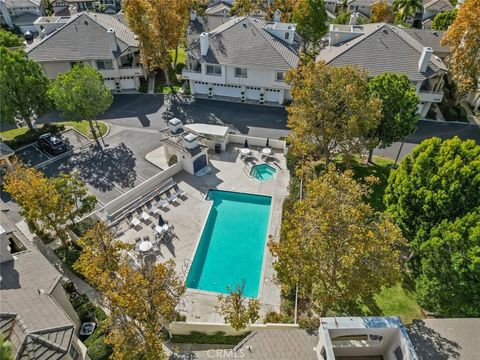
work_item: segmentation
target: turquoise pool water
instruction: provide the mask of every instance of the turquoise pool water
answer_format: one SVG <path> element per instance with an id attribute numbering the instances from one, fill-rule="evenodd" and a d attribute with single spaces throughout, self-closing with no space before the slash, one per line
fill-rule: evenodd
<path id="1" fill-rule="evenodd" d="M 221 293 L 228 293 L 227 286 L 235 290 L 236 285 L 245 281 L 244 295 L 248 297 L 257 297 L 258 293 L 271 203 L 271 197 L 219 190 L 209 190 L 207 197 L 213 203 L 187 278 L 186 286 L 190 288 Z"/>
<path id="2" fill-rule="evenodd" d="M 262 181 L 271 180 L 276 172 L 276 169 L 271 166 L 267 164 L 258 164 L 260 165 L 255 165 L 251 168 L 250 175 L 251 176 L 260 181 Z"/>

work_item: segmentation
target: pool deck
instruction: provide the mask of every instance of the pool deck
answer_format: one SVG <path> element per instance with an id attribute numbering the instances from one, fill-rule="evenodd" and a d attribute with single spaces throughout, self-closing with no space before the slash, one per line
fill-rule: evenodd
<path id="1" fill-rule="evenodd" d="M 211 173 L 202 177 L 194 176 L 182 171 L 173 178 L 186 193 L 186 198 L 180 199 L 177 206 L 170 205 L 169 210 L 161 212 L 163 218 L 174 225 L 177 238 L 167 245 L 162 245 L 161 254 L 157 259 L 162 262 L 171 259 L 175 261 L 177 271 L 182 277 L 186 278 L 189 266 L 192 260 L 212 203 L 205 199 L 206 193 L 212 188 L 272 196 L 271 213 L 267 236 L 279 237 L 281 221 L 282 203 L 288 192 L 289 175 L 283 153 L 275 151 L 276 160 L 266 162 L 278 169 L 273 180 L 263 182 L 253 179 L 247 174 L 245 161 L 241 159 L 237 147 L 229 146 L 227 151 L 217 154 L 209 152 L 210 165 L 212 169 Z M 218 312 L 218 293 L 188 289 L 179 310 L 186 315 L 188 321 L 197 321 L 223 323 L 223 318 Z M 278 311 L 280 306 L 280 289 L 273 283 L 274 271 L 272 265 L 274 259 L 266 247 L 264 259 L 264 264 L 259 291 L 259 297 L 261 304 L 261 316 L 272 310 Z M 126 228 L 120 239 L 124 241 L 133 243 L 135 238 L 154 235 L 148 223 L 144 225 L 139 229 Z M 264 163 L 259 154 L 258 150 L 254 150 L 255 159 L 251 159 L 256 164 Z"/>

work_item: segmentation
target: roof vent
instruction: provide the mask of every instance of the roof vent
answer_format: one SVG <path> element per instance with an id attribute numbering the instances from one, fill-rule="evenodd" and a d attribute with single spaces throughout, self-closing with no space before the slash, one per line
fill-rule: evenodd
<path id="1" fill-rule="evenodd" d="M 383 28 L 382 31 L 384 34 L 388 34 L 388 32 L 386 28 Z"/>
<path id="2" fill-rule="evenodd" d="M 181 132 L 180 130 L 183 130 L 183 125 L 180 119 L 176 118 L 173 118 L 168 121 L 168 127 L 171 133 L 174 134 Z"/>
<path id="3" fill-rule="evenodd" d="M 86 25 L 90 24 L 89 23 L 87 19 L 84 19 L 84 24 Z"/>
<path id="4" fill-rule="evenodd" d="M 247 28 L 247 24 L 245 23 L 244 23 L 241 25 L 245 28 Z"/>

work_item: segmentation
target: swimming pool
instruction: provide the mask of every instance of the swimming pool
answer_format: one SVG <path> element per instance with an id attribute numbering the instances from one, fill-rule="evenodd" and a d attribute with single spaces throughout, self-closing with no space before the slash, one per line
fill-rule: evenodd
<path id="1" fill-rule="evenodd" d="M 244 297 L 257 297 L 262 269 L 264 251 L 271 206 L 271 197 L 259 195 L 217 190 L 210 190 L 207 195 L 208 200 L 213 202 L 187 278 L 186 285 L 189 288 L 228 294 L 228 287 L 235 289 L 236 285 L 245 281 Z"/>
<path id="2" fill-rule="evenodd" d="M 276 172 L 276 169 L 269 165 L 264 163 L 264 164 L 255 165 L 251 168 L 250 175 L 251 176 L 260 181 L 262 181 L 271 180 Z"/>

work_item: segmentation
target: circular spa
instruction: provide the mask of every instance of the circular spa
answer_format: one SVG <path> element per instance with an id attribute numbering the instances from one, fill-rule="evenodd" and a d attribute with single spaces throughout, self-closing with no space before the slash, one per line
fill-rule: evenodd
<path id="1" fill-rule="evenodd" d="M 252 166 L 250 173 L 250 176 L 260 181 L 267 181 L 273 179 L 274 176 L 276 172 L 275 168 L 265 163 L 261 164 Z"/>

